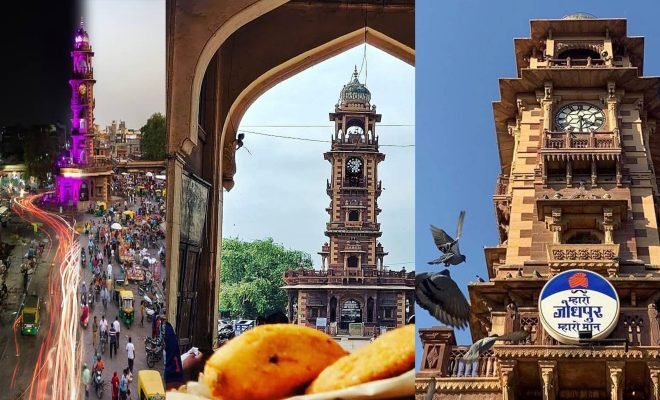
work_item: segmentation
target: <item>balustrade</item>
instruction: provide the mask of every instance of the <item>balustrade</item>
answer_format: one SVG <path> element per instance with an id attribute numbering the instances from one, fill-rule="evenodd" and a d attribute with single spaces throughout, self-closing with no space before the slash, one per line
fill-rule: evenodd
<path id="1" fill-rule="evenodd" d="M 445 371 L 444 376 L 451 377 L 493 377 L 498 376 L 498 364 L 496 358 L 491 350 L 480 355 L 478 359 L 472 362 L 467 362 L 462 359 L 467 350 L 470 348 L 466 346 L 454 346 L 450 352 L 449 357 L 449 361 L 447 365 L 447 371 Z"/>
<path id="2" fill-rule="evenodd" d="M 613 132 L 557 132 L 545 131 L 543 148 L 548 149 L 617 149 L 621 147 L 617 135 Z"/>

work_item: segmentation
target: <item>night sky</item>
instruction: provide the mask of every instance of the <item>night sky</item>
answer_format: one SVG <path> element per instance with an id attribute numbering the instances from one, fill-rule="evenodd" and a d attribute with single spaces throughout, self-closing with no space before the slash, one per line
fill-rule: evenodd
<path id="1" fill-rule="evenodd" d="M 71 63 L 70 52 L 73 41 L 73 36 L 80 19 L 81 10 L 76 0 L 41 1 L 32 0 L 12 3 L 12 12 L 0 12 L 0 92 L 0 126 L 15 125 L 19 124 L 27 127 L 32 125 L 59 122 L 67 124 L 70 117 L 69 107 L 70 89 L 68 81 L 71 75 Z"/>

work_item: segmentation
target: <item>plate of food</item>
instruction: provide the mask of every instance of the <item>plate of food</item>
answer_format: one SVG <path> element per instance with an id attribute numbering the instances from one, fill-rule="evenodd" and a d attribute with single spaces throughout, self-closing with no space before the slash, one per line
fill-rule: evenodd
<path id="1" fill-rule="evenodd" d="M 190 382 L 174 391 L 167 392 L 167 399 L 178 400 L 275 400 L 279 399 L 302 400 L 414 399 L 414 366 L 415 354 L 414 325 L 408 325 L 386 332 L 371 343 L 349 354 L 331 337 L 315 329 L 291 324 L 274 324 L 258 326 L 229 341 L 219 349 L 207 360 L 204 371 L 196 382 Z"/>

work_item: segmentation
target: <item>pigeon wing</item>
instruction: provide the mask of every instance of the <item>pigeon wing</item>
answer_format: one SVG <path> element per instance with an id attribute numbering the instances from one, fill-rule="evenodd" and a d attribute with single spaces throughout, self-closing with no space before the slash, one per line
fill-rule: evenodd
<path id="1" fill-rule="evenodd" d="M 530 332 L 526 331 L 516 331 L 500 336 L 498 336 L 497 339 L 499 341 L 506 341 L 517 342 L 526 338 L 530 335 Z"/>
<path id="2" fill-rule="evenodd" d="M 421 273 L 416 276 L 416 287 L 415 291 L 418 304 L 432 315 L 439 321 L 447 325 L 458 328 L 462 328 L 466 327 L 470 314 L 469 304 L 457 285 L 450 277 L 437 273 L 432 274 L 426 273 Z"/>
<path id="3" fill-rule="evenodd" d="M 460 238 L 462 234 L 464 220 L 466 212 L 465 211 L 461 211 L 459 215 L 459 217 L 457 227 L 456 240 L 458 241 Z"/>
<path id="4" fill-rule="evenodd" d="M 454 241 L 445 231 L 432 225 L 431 225 L 430 229 L 435 243 L 439 250 L 443 251 L 441 246 L 445 245 Z"/>
<path id="5" fill-rule="evenodd" d="M 467 362 L 472 362 L 477 360 L 481 354 L 487 351 L 492 348 L 497 338 L 495 337 L 485 337 L 471 345 L 470 349 L 462 356 L 463 360 Z"/>

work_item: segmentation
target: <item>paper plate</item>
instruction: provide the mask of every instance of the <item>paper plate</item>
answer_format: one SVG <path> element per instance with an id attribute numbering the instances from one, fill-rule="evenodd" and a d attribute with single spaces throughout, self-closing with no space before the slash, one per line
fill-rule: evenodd
<path id="1" fill-rule="evenodd" d="M 391 378 L 367 383 L 344 389 L 329 392 L 291 397 L 285 400 L 364 400 L 368 399 L 375 400 L 391 400 L 414 399 L 415 391 L 415 370 L 413 369 L 401 375 L 393 378 Z M 186 393 L 171 391 L 166 394 L 167 400 L 209 400 L 209 397 Z M 188 386 L 193 390 L 197 390 L 201 393 L 206 392 L 199 382 L 189 382 Z"/>

